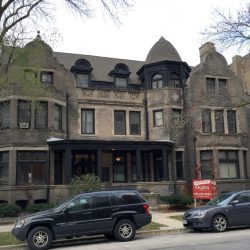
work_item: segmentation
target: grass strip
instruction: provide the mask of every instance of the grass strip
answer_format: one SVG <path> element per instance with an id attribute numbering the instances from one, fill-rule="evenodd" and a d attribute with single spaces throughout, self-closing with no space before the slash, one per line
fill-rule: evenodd
<path id="1" fill-rule="evenodd" d="M 18 240 L 13 236 L 12 235 L 10 232 L 1 232 L 0 235 L 0 246 L 11 245 L 23 244 L 23 242 Z"/>

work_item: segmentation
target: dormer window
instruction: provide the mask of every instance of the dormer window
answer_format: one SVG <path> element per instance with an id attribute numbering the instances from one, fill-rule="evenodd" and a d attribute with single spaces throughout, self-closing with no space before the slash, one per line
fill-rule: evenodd
<path id="1" fill-rule="evenodd" d="M 157 74 L 153 76 L 152 79 L 152 89 L 156 89 L 164 87 L 163 86 L 163 78 L 161 74 Z"/>
<path id="2" fill-rule="evenodd" d="M 46 71 L 42 71 L 41 74 L 41 82 L 44 83 L 49 84 L 53 84 L 53 72 Z"/>
<path id="3" fill-rule="evenodd" d="M 93 69 L 88 61 L 84 59 L 80 59 L 74 63 L 76 64 L 71 68 L 71 72 L 73 72 L 76 80 L 76 85 L 77 87 L 86 88 L 89 86 L 90 80 L 90 73 L 91 73 Z"/>
<path id="4" fill-rule="evenodd" d="M 124 64 L 120 63 L 115 66 L 114 70 L 112 70 L 109 74 L 109 76 L 112 76 L 114 80 L 114 84 L 116 88 L 127 89 L 128 81 L 129 76 L 131 72 L 130 72 L 128 67 Z"/>
<path id="5" fill-rule="evenodd" d="M 180 78 L 178 74 L 174 73 L 173 72 L 170 76 L 169 83 L 169 87 L 176 88 L 180 88 L 181 86 Z"/>
<path id="6" fill-rule="evenodd" d="M 75 75 L 76 81 L 76 85 L 79 87 L 88 87 L 89 79 L 89 74 L 85 73 L 86 74 L 82 73 L 76 73 Z"/>
<path id="7" fill-rule="evenodd" d="M 117 88 L 127 88 L 127 78 L 119 77 L 115 77 L 115 84 Z"/>

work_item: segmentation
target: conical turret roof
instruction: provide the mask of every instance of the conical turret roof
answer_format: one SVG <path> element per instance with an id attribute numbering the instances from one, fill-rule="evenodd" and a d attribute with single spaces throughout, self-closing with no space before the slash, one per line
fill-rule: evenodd
<path id="1" fill-rule="evenodd" d="M 146 63 L 152 63 L 166 60 L 173 61 L 182 61 L 180 56 L 179 54 L 172 44 L 163 37 L 161 37 L 154 45 L 150 50 L 148 54 L 146 59 Z"/>

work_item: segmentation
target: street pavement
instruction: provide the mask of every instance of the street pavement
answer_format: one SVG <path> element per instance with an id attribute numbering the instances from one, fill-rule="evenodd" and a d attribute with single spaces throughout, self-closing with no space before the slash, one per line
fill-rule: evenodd
<path id="1" fill-rule="evenodd" d="M 183 229 L 182 221 L 170 218 L 172 216 L 183 215 L 183 212 L 166 212 L 152 211 L 152 221 L 158 223 L 165 225 L 160 229 L 168 230 Z M 12 229 L 14 225 L 14 223 L 9 224 L 5 224 L 6 222 L 3 224 L 0 219 L 0 232 L 10 232 Z"/>

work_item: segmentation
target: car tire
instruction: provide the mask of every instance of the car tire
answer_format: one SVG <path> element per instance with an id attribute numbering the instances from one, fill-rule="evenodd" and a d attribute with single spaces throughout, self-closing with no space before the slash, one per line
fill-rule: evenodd
<path id="1" fill-rule="evenodd" d="M 226 231 L 228 225 L 226 217 L 220 214 L 216 215 L 215 215 L 212 220 L 212 230 L 215 232 L 222 232 Z"/>
<path id="2" fill-rule="evenodd" d="M 129 241 L 133 239 L 134 239 L 136 230 L 134 223 L 130 220 L 124 219 L 119 221 L 118 221 L 115 226 L 114 231 L 114 235 L 117 240 L 122 241 Z"/>
<path id="3" fill-rule="evenodd" d="M 33 250 L 40 250 L 49 249 L 52 243 L 52 234 L 50 229 L 46 227 L 40 226 L 41 227 L 36 227 L 34 228 L 29 232 L 26 240 L 29 247 Z"/>

